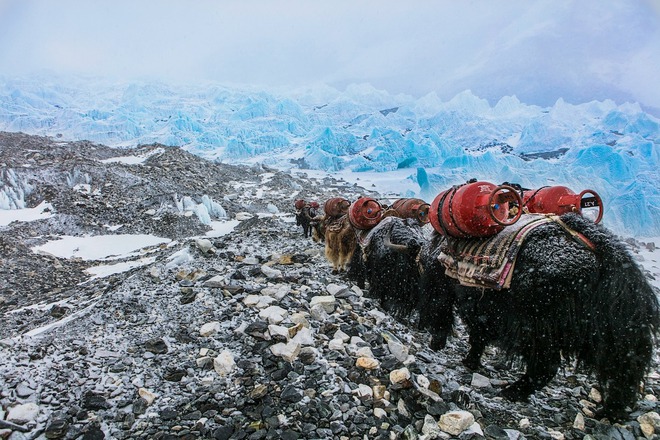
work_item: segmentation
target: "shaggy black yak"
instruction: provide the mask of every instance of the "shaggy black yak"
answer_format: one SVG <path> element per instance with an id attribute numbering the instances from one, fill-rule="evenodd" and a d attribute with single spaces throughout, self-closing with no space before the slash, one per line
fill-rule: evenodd
<path id="1" fill-rule="evenodd" d="M 499 290 L 463 286 L 445 274 L 445 267 L 437 260 L 446 238 L 434 232 L 430 240 L 425 238 L 420 226 L 408 220 L 394 219 L 374 229 L 362 257 L 363 271 L 369 283 L 369 295 L 379 300 L 383 308 L 396 317 L 408 318 L 417 315 L 417 324 L 432 334 L 431 348 L 442 349 L 452 331 L 456 314 L 461 317 L 469 332 L 470 349 L 464 360 L 466 367 L 479 368 L 482 353 L 488 344 L 499 346 L 508 356 L 520 358 L 526 364 L 526 372 L 514 383 L 503 389 L 502 395 L 511 400 L 522 400 L 547 384 L 556 374 L 562 358 L 575 360 L 580 367 L 595 374 L 602 389 L 604 398 L 602 415 L 617 418 L 624 416 L 626 406 L 632 406 L 636 399 L 639 385 L 651 363 L 655 334 L 660 324 L 658 300 L 651 286 L 622 243 L 603 227 L 575 214 L 566 214 L 560 218 L 569 228 L 584 235 L 593 248 L 571 236 L 564 227 L 555 222 L 546 223 L 530 231 L 518 253 L 509 288 Z"/>
<path id="2" fill-rule="evenodd" d="M 443 346 L 453 323 L 452 309 L 456 311 L 468 328 L 470 349 L 463 362 L 470 368 L 478 368 L 484 348 L 490 344 L 501 347 L 508 356 L 521 358 L 526 365 L 526 371 L 517 381 L 503 389 L 502 395 L 511 400 L 522 400 L 544 386 L 555 376 L 563 357 L 577 361 L 577 365 L 595 374 L 603 392 L 604 401 L 601 415 L 617 419 L 624 416 L 626 406 L 632 406 L 637 398 L 639 385 L 651 363 L 656 332 L 660 323 L 658 299 L 647 279 L 624 246 L 606 229 L 577 214 L 564 214 L 561 219 L 569 228 L 585 236 L 595 249 L 571 237 L 563 227 L 553 221 L 530 231 L 518 254 L 509 289 L 498 290 L 463 286 L 446 276 L 437 258 L 443 237 L 436 235 L 420 252 L 421 267 L 420 326 L 430 329 L 437 347 Z"/>
<path id="3" fill-rule="evenodd" d="M 360 244 L 359 250 L 351 261 L 349 269 L 349 276 L 356 281 L 360 287 L 364 287 L 366 279 L 369 283 L 368 297 L 378 300 L 384 310 L 399 319 L 407 320 L 411 318 L 418 301 L 419 289 L 419 274 L 417 262 L 415 258 L 426 241 L 421 227 L 416 219 L 404 219 L 396 217 L 387 217 L 371 230 L 358 235 Z"/>

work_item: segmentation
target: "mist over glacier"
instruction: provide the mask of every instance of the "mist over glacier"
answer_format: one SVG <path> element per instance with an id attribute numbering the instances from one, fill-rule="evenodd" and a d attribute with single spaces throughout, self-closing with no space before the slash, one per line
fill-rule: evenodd
<path id="1" fill-rule="evenodd" d="M 230 163 L 260 163 L 286 170 L 308 169 L 339 173 L 391 173 L 407 183 L 400 186 L 402 196 L 419 196 L 429 202 L 442 190 L 472 178 L 498 183 L 513 182 L 528 188 L 562 184 L 577 192 L 589 188 L 601 194 L 605 208 L 603 224 L 622 235 L 660 236 L 660 121 L 642 110 L 637 103 L 618 104 L 610 100 L 571 104 L 560 99 L 551 107 L 530 106 L 509 95 L 491 103 L 467 90 L 444 102 L 434 92 L 418 99 L 403 94 L 393 95 L 366 84 L 352 85 L 341 91 L 327 86 L 287 89 L 231 88 L 210 83 L 186 86 L 152 82 L 110 83 L 93 79 L 35 76 L 5 79 L 0 80 L 0 130 L 58 137 L 64 140 L 87 140 L 117 147 L 129 147 L 156 142 L 180 147 L 208 159 Z M 8 201 L 3 209 L 20 207 L 5 181 L 0 191 Z"/>

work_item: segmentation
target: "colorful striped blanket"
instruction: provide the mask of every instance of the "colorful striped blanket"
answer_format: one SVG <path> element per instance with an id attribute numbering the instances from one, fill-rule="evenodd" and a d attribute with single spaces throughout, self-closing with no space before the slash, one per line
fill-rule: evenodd
<path id="1" fill-rule="evenodd" d="M 474 287 L 481 287 L 499 290 L 509 288 L 518 251 L 527 235 L 535 228 L 549 222 L 556 221 L 563 225 L 557 217 L 535 214 L 524 214 L 515 224 L 508 226 L 495 236 L 483 238 L 471 238 L 467 239 L 449 238 L 443 243 L 438 259 L 445 267 L 445 274 L 456 279 L 463 285 Z"/>

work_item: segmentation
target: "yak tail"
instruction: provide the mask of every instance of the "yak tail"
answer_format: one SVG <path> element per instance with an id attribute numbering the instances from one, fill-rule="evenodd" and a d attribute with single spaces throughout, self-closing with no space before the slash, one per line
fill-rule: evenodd
<path id="1" fill-rule="evenodd" d="M 572 229 L 582 234 L 593 244 L 595 253 L 600 266 L 598 272 L 599 279 L 592 298 L 585 298 L 585 311 L 594 314 L 593 319 L 586 320 L 588 328 L 581 329 L 593 337 L 589 342 L 591 346 L 579 351 L 578 358 L 582 364 L 593 369 L 605 387 L 605 399 L 609 408 L 622 410 L 627 405 L 632 405 L 636 399 L 638 388 L 652 362 L 654 345 L 660 326 L 660 308 L 657 295 L 643 272 L 634 260 L 624 244 L 605 228 L 577 214 L 566 214 L 560 218 Z"/>

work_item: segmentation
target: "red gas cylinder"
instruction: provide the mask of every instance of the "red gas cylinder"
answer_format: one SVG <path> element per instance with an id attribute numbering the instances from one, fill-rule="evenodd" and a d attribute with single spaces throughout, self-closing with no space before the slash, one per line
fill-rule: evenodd
<path id="1" fill-rule="evenodd" d="M 348 213 L 348 210 L 351 204 L 349 200 L 339 197 L 329 199 L 325 202 L 324 209 L 325 214 L 334 217 L 339 217 Z"/>
<path id="2" fill-rule="evenodd" d="M 318 209 L 320 206 L 318 202 L 314 201 L 310 202 L 310 204 L 311 208 L 316 209 Z"/>
<path id="3" fill-rule="evenodd" d="M 429 222 L 429 213 L 430 205 L 421 199 L 413 198 L 404 198 L 400 199 L 397 199 L 390 207 L 395 210 L 398 216 L 402 218 L 413 218 L 418 220 L 421 224 L 425 224 Z"/>
<path id="4" fill-rule="evenodd" d="M 361 197 L 350 205 L 348 216 L 350 222 L 356 229 L 370 229 L 377 225 L 382 218 L 382 207 L 379 202 L 372 198 L 366 197 Z"/>
<path id="5" fill-rule="evenodd" d="M 445 236 L 450 236 L 459 238 L 491 236 L 499 232 L 506 226 L 514 224 L 521 216 L 522 210 L 518 209 L 513 217 L 509 218 L 509 207 L 511 203 L 521 206 L 522 201 L 520 196 L 512 186 L 505 185 L 497 186 L 487 182 L 479 181 L 454 187 L 439 194 L 432 202 L 429 213 L 430 221 L 435 230 Z"/>
<path id="6" fill-rule="evenodd" d="M 295 209 L 297 210 L 301 210 L 305 205 L 305 200 L 301 199 L 296 199 L 294 203 Z"/>
<path id="7" fill-rule="evenodd" d="M 564 186 L 547 186 L 534 190 L 528 190 L 523 193 L 523 205 L 530 213 L 540 213 L 561 215 L 570 212 L 577 212 L 582 214 L 582 208 L 598 208 L 597 218 L 593 222 L 599 223 L 603 215 L 603 205 L 600 196 L 593 190 L 587 189 L 578 194 Z"/>

